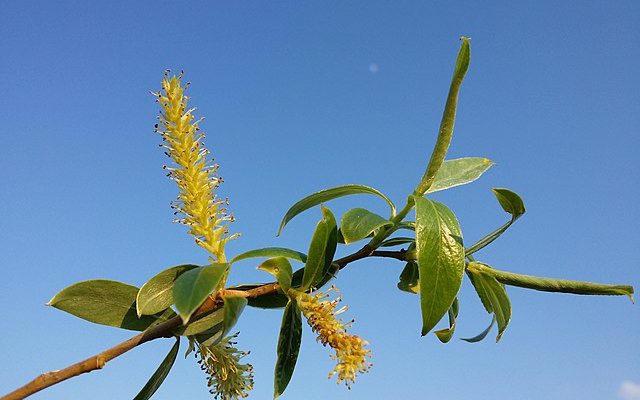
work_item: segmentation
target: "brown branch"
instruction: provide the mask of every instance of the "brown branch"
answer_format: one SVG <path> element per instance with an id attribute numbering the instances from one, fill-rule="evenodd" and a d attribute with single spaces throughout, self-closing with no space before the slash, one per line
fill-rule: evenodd
<path id="1" fill-rule="evenodd" d="M 0 398 L 0 400 L 16 400 L 23 399 L 37 392 L 71 378 L 86 373 L 102 368 L 111 360 L 144 343 L 160 338 L 173 336 L 177 328 L 182 327 L 182 319 L 177 316 L 167 321 L 157 325 L 121 343 L 91 357 L 60 370 L 43 373 L 28 383 L 12 392 Z M 276 282 L 270 282 L 249 290 L 238 290 L 224 289 L 218 292 L 214 298 L 208 298 L 196 312 L 196 316 L 219 309 L 223 304 L 222 297 L 231 295 L 249 298 L 255 298 L 266 295 L 277 293 L 279 286 Z M 370 246 L 366 245 L 355 253 L 334 261 L 341 269 L 345 267 L 351 262 L 372 256 L 379 257 L 388 257 L 403 260 L 405 251 L 374 251 Z"/>

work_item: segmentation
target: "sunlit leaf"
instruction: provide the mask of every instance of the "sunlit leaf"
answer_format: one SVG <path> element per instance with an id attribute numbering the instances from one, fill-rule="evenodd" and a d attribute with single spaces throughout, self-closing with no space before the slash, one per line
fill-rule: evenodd
<path id="1" fill-rule="evenodd" d="M 488 334 L 494 325 L 495 325 L 496 319 L 495 315 L 492 315 L 492 318 L 491 322 L 487 328 L 479 334 L 473 337 L 469 338 L 461 338 L 461 340 L 471 343 L 475 343 L 483 340 Z"/>
<path id="2" fill-rule="evenodd" d="M 225 263 L 219 263 L 193 269 L 189 270 L 178 277 L 174 284 L 173 291 L 173 296 L 176 308 L 184 322 L 186 324 L 191 316 L 205 300 L 209 296 L 216 290 L 221 279 L 227 270 L 229 265 Z"/>
<path id="3" fill-rule="evenodd" d="M 233 327 L 237 322 L 241 314 L 248 302 L 245 297 L 233 296 L 224 296 L 223 315 L 223 323 L 224 327 L 223 331 L 223 335 L 227 335 Z"/>
<path id="4" fill-rule="evenodd" d="M 176 337 L 176 341 L 169 352 L 149 380 L 141 390 L 134 398 L 134 400 L 149 400 L 165 380 L 175 361 L 179 348 L 180 340 Z"/>
<path id="5" fill-rule="evenodd" d="M 222 332 L 223 328 L 224 314 L 222 309 L 216 309 L 218 310 L 211 311 L 192 317 L 187 325 L 178 329 L 176 333 L 185 336 L 191 336 L 204 333 L 205 332 Z"/>
<path id="6" fill-rule="evenodd" d="M 512 191 L 507 189 L 501 188 L 493 188 L 492 190 L 497 199 L 502 207 L 507 213 L 511 214 L 513 219 L 516 219 L 525 213 L 526 211 L 523 201 L 519 195 Z"/>
<path id="7" fill-rule="evenodd" d="M 396 237 L 394 238 L 388 239 L 384 241 L 380 244 L 380 247 L 392 247 L 407 244 L 411 244 L 415 242 L 415 238 L 405 237 Z"/>
<path id="8" fill-rule="evenodd" d="M 340 230 L 344 239 L 344 244 L 349 244 L 368 237 L 372 232 L 385 226 L 392 225 L 392 222 L 374 213 L 362 208 L 355 208 L 346 212 L 341 219 L 340 226 Z"/>
<path id="9" fill-rule="evenodd" d="M 506 231 L 518 218 L 524 214 L 526 210 L 522 199 L 514 192 L 507 189 L 494 188 L 493 191 L 502 208 L 508 213 L 511 214 L 511 219 L 506 223 L 477 242 L 465 250 L 465 254 L 469 256 L 491 243 Z"/>
<path id="10" fill-rule="evenodd" d="M 483 264 L 473 262 L 468 265 L 467 269 L 468 275 L 486 310 L 495 315 L 496 320 L 498 327 L 498 335 L 495 342 L 500 340 L 511 319 L 511 306 L 510 301 L 503 284 L 498 281 L 489 271 L 490 267 Z"/>
<path id="11" fill-rule="evenodd" d="M 110 280 L 90 280 L 76 283 L 62 290 L 49 301 L 48 305 L 94 323 L 131 330 L 142 331 L 153 325 L 166 321 L 176 315 L 173 311 L 169 309 L 161 313 L 145 316 L 138 318 L 136 310 L 136 296 L 139 288 L 124 283 Z"/>
<path id="12" fill-rule="evenodd" d="M 448 311 L 449 323 L 449 328 L 444 329 L 436 331 L 434 333 L 442 343 L 446 343 L 450 341 L 452 337 L 455 330 L 456 325 L 456 321 L 459 311 L 459 305 L 457 297 Z"/>
<path id="13" fill-rule="evenodd" d="M 470 183 L 476 180 L 494 164 L 491 160 L 484 158 L 475 158 L 465 158 L 445 160 L 436 174 L 435 178 L 427 193 L 431 193 Z"/>
<path id="14" fill-rule="evenodd" d="M 595 283 L 583 281 L 570 280 L 540 277 L 514 273 L 498 270 L 479 263 L 474 263 L 473 269 L 480 270 L 492 276 L 500 282 L 506 285 L 515 286 L 541 291 L 567 293 L 583 295 L 624 295 L 629 297 L 633 303 L 634 287 L 627 285 L 614 285 Z"/>
<path id="15" fill-rule="evenodd" d="M 423 323 L 422 336 L 426 335 L 440 320 L 447 312 L 455 300 L 461 284 L 464 267 L 464 249 L 462 243 L 462 235 L 456 217 L 445 205 L 422 197 L 414 196 L 416 207 L 416 245 L 419 275 L 419 281 L 421 305 Z"/>
<path id="16" fill-rule="evenodd" d="M 262 270 L 271 274 L 276 278 L 283 292 L 287 294 L 287 292 L 291 286 L 292 277 L 293 273 L 291 265 L 287 259 L 283 257 L 276 257 L 267 260 L 257 267 L 257 269 Z"/>
<path id="17" fill-rule="evenodd" d="M 307 261 L 305 265 L 302 282 L 302 286 L 305 290 L 315 286 L 326 276 L 334 256 L 337 244 L 337 228 L 335 218 L 329 209 L 322 207 L 323 218 L 317 225 L 310 244 Z"/>
<path id="18" fill-rule="evenodd" d="M 285 308 L 281 326 L 277 349 L 277 359 L 274 374 L 274 398 L 278 398 L 285 390 L 291 379 L 297 361 L 302 335 L 302 326 L 301 313 L 294 301 L 290 301 Z"/>
<path id="19" fill-rule="evenodd" d="M 307 256 L 303 253 L 293 250 L 287 248 L 273 247 L 267 247 L 248 251 L 234 257 L 230 262 L 232 264 L 239 261 L 252 258 L 260 258 L 283 257 L 294 260 L 302 262 L 306 262 Z"/>
<path id="20" fill-rule="evenodd" d="M 280 225 L 278 232 L 278 237 L 285 226 L 289 221 L 302 212 L 308 209 L 333 199 L 349 195 L 358 194 L 373 194 L 385 200 L 390 207 L 392 216 L 394 216 L 396 211 L 394 203 L 386 196 L 384 194 L 373 188 L 362 185 L 354 184 L 348 184 L 320 191 L 307 196 L 296 203 L 287 211 Z"/>
<path id="21" fill-rule="evenodd" d="M 436 143 L 426 170 L 419 184 L 413 193 L 417 196 L 422 196 L 432 185 L 447 153 L 453 134 L 457 107 L 460 88 L 470 62 L 470 39 L 462 36 L 461 41 L 461 46 L 458 54 L 450 88 L 442 118 Z"/>
<path id="22" fill-rule="evenodd" d="M 173 304 L 173 296 L 172 292 L 174 281 L 183 273 L 199 266 L 188 264 L 186 265 L 181 265 L 170 268 L 163 271 L 153 277 L 142 286 L 137 295 L 136 303 L 138 316 L 154 314 L 163 311 L 168 308 Z"/>
<path id="23" fill-rule="evenodd" d="M 407 292 L 415 294 L 419 293 L 419 276 L 418 265 L 416 261 L 411 261 L 406 264 L 400 275 L 399 280 L 397 285 L 398 289 Z"/>

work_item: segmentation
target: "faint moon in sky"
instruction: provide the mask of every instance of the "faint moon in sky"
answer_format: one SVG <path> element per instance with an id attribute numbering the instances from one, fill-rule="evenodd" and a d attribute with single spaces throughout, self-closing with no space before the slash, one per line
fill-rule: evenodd
<path id="1" fill-rule="evenodd" d="M 369 64 L 369 71 L 374 74 L 378 72 L 379 71 L 379 67 L 378 64 L 374 63 L 370 63 L 372 64 Z"/>

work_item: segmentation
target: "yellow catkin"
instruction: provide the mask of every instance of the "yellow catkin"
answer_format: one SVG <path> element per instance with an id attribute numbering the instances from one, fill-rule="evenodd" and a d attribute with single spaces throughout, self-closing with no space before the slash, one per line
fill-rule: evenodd
<path id="1" fill-rule="evenodd" d="M 329 379 L 337 374 L 337 384 L 344 382 L 348 388 L 355 382 L 357 374 L 367 372 L 372 365 L 369 361 L 372 352 L 364 347 L 369 343 L 358 336 L 347 334 L 346 329 L 351 323 L 345 324 L 335 316 L 347 308 L 344 307 L 336 312 L 336 307 L 341 300 L 339 296 L 332 301 L 326 300 L 330 295 L 319 292 L 313 295 L 296 291 L 292 291 L 297 301 L 298 306 L 307 320 L 312 329 L 317 335 L 317 340 L 325 346 L 330 346 L 336 353 L 330 357 L 338 363 L 329 374 Z M 330 290 L 337 291 L 333 286 Z"/>
<path id="2" fill-rule="evenodd" d="M 223 180 L 216 175 L 218 165 L 210 163 L 209 152 L 203 145 L 204 134 L 200 131 L 199 124 L 203 119 L 195 120 L 193 113 L 195 109 L 188 109 L 187 105 L 189 98 L 183 94 L 188 84 L 182 85 L 181 81 L 182 75 L 169 77 L 165 74 L 160 92 L 154 94 L 162 108 L 155 130 L 162 135 L 165 154 L 172 159 L 173 165 L 164 167 L 169 171 L 168 176 L 178 184 L 179 194 L 172 207 L 180 217 L 175 221 L 189 226 L 189 233 L 194 236 L 196 243 L 212 254 L 215 262 L 226 262 L 224 248 L 226 243 L 238 235 L 228 235 L 228 224 L 234 219 L 226 213 L 226 202 L 216 197 L 214 191 Z"/>
<path id="3" fill-rule="evenodd" d="M 249 364 L 241 364 L 240 360 L 249 353 L 240 351 L 233 346 L 237 343 L 230 341 L 238 335 L 223 338 L 219 343 L 210 346 L 199 343 L 196 355 L 201 368 L 208 375 L 207 380 L 210 393 L 214 395 L 214 399 L 227 400 L 234 400 L 247 397 L 249 391 L 253 389 L 253 367 Z"/>

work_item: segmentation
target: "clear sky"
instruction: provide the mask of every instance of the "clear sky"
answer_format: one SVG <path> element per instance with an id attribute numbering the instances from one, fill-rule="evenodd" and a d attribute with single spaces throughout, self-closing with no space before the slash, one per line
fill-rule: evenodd
<path id="1" fill-rule="evenodd" d="M 307 2 L 64 2 L 6 1 L 0 10 L 0 139 L 0 195 L 1 328 L 0 393 L 9 391 L 42 372 L 66 366 L 128 338 L 132 333 L 88 323 L 44 305 L 58 290 L 83 279 L 108 278 L 139 285 L 164 268 L 183 263 L 206 264 L 207 257 L 179 225 L 172 224 L 169 202 L 177 192 L 160 167 L 166 162 L 152 129 L 158 109 L 148 90 L 157 90 L 164 69 L 185 70 L 193 105 L 207 118 L 202 126 L 225 181 L 218 194 L 230 197 L 230 209 L 238 220 L 231 228 L 243 236 L 227 247 L 229 256 L 255 247 L 282 246 L 305 251 L 320 210 L 311 210 L 292 222 L 280 238 L 274 237 L 282 215 L 298 198 L 317 190 L 345 183 L 371 184 L 402 204 L 424 171 L 436 134 L 461 34 L 472 38 L 472 61 L 462 92 L 455 134 L 449 157 L 481 156 L 498 163 L 476 183 L 433 196 L 456 211 L 469 244 L 506 220 L 489 188 L 508 187 L 523 196 L 529 212 L 478 258 L 498 268 L 517 272 L 640 286 L 638 258 L 640 92 L 640 3 L 636 1 L 440 2 L 413 1 Z M 432 335 L 420 337 L 419 298 L 395 289 L 402 263 L 373 259 L 350 265 L 336 281 L 356 325 L 351 330 L 371 342 L 374 366 L 350 391 L 325 378 L 334 364 L 305 325 L 302 351 L 285 399 L 619 399 L 640 399 L 640 309 L 623 297 L 586 297 L 540 293 L 509 287 L 514 318 L 501 342 L 464 343 L 456 338 L 476 335 L 490 321 L 467 280 L 463 284 L 457 337 L 444 346 Z M 134 396 L 170 348 L 171 340 L 158 340 L 112 361 L 104 370 L 81 376 L 38 394 L 33 399 L 126 399 Z M 269 399 L 281 311 L 246 310 L 238 326 L 240 348 L 252 351 L 256 399 Z M 155 399 L 207 399 L 205 378 L 193 360 L 180 358 Z M 327 204 L 338 215 L 358 205 L 385 214 L 384 202 L 358 196 Z M 249 261 L 233 267 L 232 282 L 258 282 L 270 279 Z"/>

